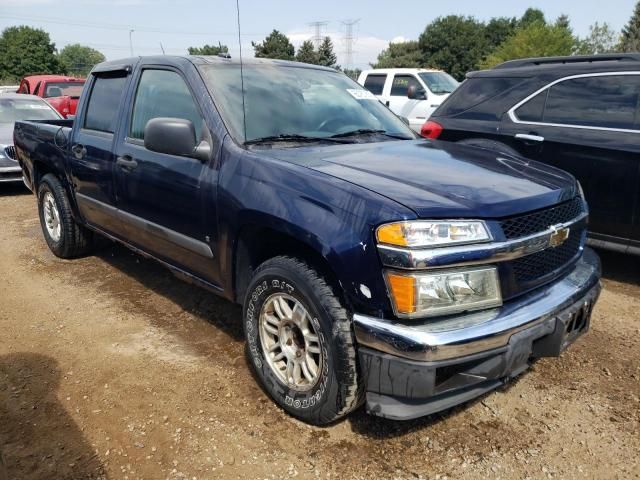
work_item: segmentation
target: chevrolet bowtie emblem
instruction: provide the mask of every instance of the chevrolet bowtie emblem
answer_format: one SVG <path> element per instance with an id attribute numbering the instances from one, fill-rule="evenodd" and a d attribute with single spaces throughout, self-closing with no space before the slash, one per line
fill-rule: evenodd
<path id="1" fill-rule="evenodd" d="M 551 226 L 552 232 L 549 239 L 549 246 L 554 248 L 559 246 L 563 244 L 568 238 L 570 233 L 570 228 L 559 228 L 559 226 Z"/>

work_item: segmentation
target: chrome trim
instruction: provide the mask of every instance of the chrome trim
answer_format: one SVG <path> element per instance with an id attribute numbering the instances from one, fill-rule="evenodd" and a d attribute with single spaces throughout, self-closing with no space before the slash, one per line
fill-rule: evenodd
<path id="1" fill-rule="evenodd" d="M 632 129 L 624 129 L 605 127 L 600 127 L 580 125 L 564 124 L 541 122 L 524 121 L 519 119 L 515 113 L 516 110 L 539 94 L 559 83 L 569 80 L 580 78 L 611 76 L 619 76 L 640 75 L 640 71 L 626 71 L 622 72 L 601 72 L 597 73 L 573 75 L 561 78 L 554 81 L 539 89 L 509 109 L 507 113 L 512 122 L 518 124 L 557 127 L 604 131 L 627 133 L 640 133 L 640 130 Z"/>
<path id="2" fill-rule="evenodd" d="M 515 135 L 515 139 L 526 141 L 541 142 L 539 143 L 544 142 L 545 138 L 541 136 L 529 134 L 522 134 L 520 133 Z"/>
<path id="3" fill-rule="evenodd" d="M 507 303 L 501 308 L 460 316 L 451 316 L 439 321 L 432 319 L 419 322 L 400 322 L 396 320 L 376 318 L 357 314 L 353 317 L 355 334 L 359 345 L 408 359 L 420 361 L 438 361 L 468 356 L 506 347 L 513 334 L 535 326 L 548 320 L 553 321 L 577 304 L 590 305 L 596 302 L 601 288 L 599 280 L 601 272 L 599 259 L 593 251 L 587 249 L 583 256 L 568 275 L 548 287 L 540 289 Z"/>
<path id="4" fill-rule="evenodd" d="M 22 168 L 18 165 L 14 166 L 8 167 L 0 167 L 0 173 L 13 173 L 22 172 Z"/>
<path id="5" fill-rule="evenodd" d="M 584 212 L 573 220 L 552 226 L 541 232 L 517 239 L 494 243 L 434 248 L 428 249 L 413 249 L 378 245 L 378 249 L 383 265 L 394 268 L 411 270 L 474 265 L 508 261 L 542 251 L 550 246 L 552 236 L 559 230 L 571 227 L 587 219 L 588 213 Z"/>

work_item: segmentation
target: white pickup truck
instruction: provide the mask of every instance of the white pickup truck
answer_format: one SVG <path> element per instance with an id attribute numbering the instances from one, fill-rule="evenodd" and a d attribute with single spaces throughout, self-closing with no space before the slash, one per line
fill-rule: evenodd
<path id="1" fill-rule="evenodd" d="M 420 132 L 421 127 L 437 107 L 456 89 L 459 84 L 453 77 L 442 71 L 430 69 L 400 68 L 376 69 L 362 71 L 357 82 L 371 92 L 397 115 L 408 119 L 410 127 L 415 131 Z"/>

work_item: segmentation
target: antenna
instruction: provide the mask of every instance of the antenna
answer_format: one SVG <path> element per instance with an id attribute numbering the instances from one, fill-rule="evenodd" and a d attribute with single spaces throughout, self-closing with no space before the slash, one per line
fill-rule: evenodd
<path id="1" fill-rule="evenodd" d="M 242 99 L 243 117 L 244 139 L 247 140 L 246 117 L 245 98 L 245 94 L 243 72 L 242 48 L 241 41 L 240 13 L 239 4 L 239 0 L 236 0 L 237 14 L 238 37 L 239 47 L 240 70 L 241 80 Z"/>
<path id="2" fill-rule="evenodd" d="M 163 42 L 159 42 L 161 50 L 163 54 L 164 55 L 165 55 L 165 51 L 163 46 L 162 43 Z"/>

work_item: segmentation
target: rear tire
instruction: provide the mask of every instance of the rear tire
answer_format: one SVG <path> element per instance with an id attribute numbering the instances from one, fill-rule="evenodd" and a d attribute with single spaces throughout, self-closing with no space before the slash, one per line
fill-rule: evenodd
<path id="1" fill-rule="evenodd" d="M 316 271 L 300 260 L 281 256 L 270 259 L 258 267 L 250 283 L 244 303 L 243 315 L 249 360 L 262 386 L 278 405 L 292 415 L 305 422 L 317 425 L 324 425 L 336 420 L 358 407 L 362 401 L 362 383 L 359 377 L 355 340 L 349 315 L 329 285 Z"/>
<path id="2" fill-rule="evenodd" d="M 54 255 L 65 259 L 78 257 L 86 254 L 91 251 L 94 236 L 92 232 L 75 221 L 67 194 L 64 188 L 57 177 L 52 174 L 47 174 L 41 180 L 38 186 L 38 207 L 41 226 L 47 244 Z"/>

